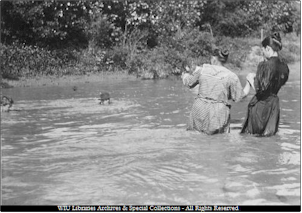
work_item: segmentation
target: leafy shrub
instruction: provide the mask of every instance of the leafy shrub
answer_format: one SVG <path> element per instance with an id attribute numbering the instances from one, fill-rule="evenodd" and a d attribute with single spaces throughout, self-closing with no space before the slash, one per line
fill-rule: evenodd
<path id="1" fill-rule="evenodd" d="M 208 62 L 209 57 L 212 50 L 213 39 L 210 33 L 205 32 L 201 32 L 196 29 L 185 29 L 177 31 L 174 35 L 170 37 L 166 37 L 162 45 L 147 51 L 144 57 L 143 56 L 139 57 L 143 64 L 142 72 L 153 73 L 155 79 L 156 77 L 163 78 L 168 75 L 173 74 L 179 75 L 184 70 L 184 66 L 187 65 L 191 66 L 194 65 L 199 65 Z"/>
<path id="2" fill-rule="evenodd" d="M 247 59 L 248 54 L 249 54 L 254 46 L 259 46 L 260 42 L 260 40 L 249 38 L 234 38 L 222 36 L 216 38 L 215 42 L 216 46 L 223 49 L 227 49 L 229 52 L 228 63 L 236 67 L 241 68 L 243 66 Z"/>
<path id="3" fill-rule="evenodd" d="M 145 33 L 141 35 L 142 40 L 132 40 L 133 42 L 126 45 L 118 45 L 108 49 L 96 47 L 79 50 L 71 49 L 59 49 L 51 50 L 35 46 L 27 46 L 16 43 L 9 45 L 0 44 L 0 55 L 2 60 L 0 62 L 2 78 L 16 79 L 22 76 L 28 77 L 40 75 L 77 75 L 86 74 L 92 72 L 98 72 L 122 70 L 127 70 L 129 74 L 133 74 L 146 78 L 164 78 L 171 74 L 179 75 L 184 69 L 185 64 L 191 67 L 208 63 L 213 48 L 217 47 L 229 49 L 229 55 L 228 64 L 235 67 L 241 68 L 248 62 L 255 64 L 257 63 L 257 57 L 262 55 L 260 46 L 261 42 L 259 38 L 232 38 L 223 36 L 219 36 L 212 38 L 211 34 L 199 31 L 195 29 L 184 29 L 167 38 L 166 42 L 151 49 L 143 45 Z M 291 63 L 299 60 L 300 54 L 300 39 L 295 35 L 287 35 L 282 37 L 283 47 L 280 55 L 286 63 Z M 252 52 L 255 57 L 250 57 Z"/>
<path id="4" fill-rule="evenodd" d="M 111 47 L 115 45 L 119 39 L 121 35 L 121 33 L 120 29 L 115 26 L 109 19 L 109 17 L 105 14 L 99 14 L 99 16 L 95 18 L 95 20 L 91 22 L 89 28 L 88 26 L 87 34 L 90 41 L 92 45 L 97 47 L 106 49 Z"/>
<path id="5" fill-rule="evenodd" d="M 290 52 L 288 48 L 283 48 L 279 53 L 280 58 L 286 63 L 292 63 L 296 61 L 296 55 L 294 53 Z"/>
<path id="6" fill-rule="evenodd" d="M 55 75 L 60 73 L 60 69 L 73 64 L 77 62 L 77 56 L 74 51 L 66 50 L 56 50 L 52 51 L 42 48 L 35 46 L 26 46 L 14 43 L 14 44 L 9 46 L 1 45 L 1 74 L 3 78 L 14 78 L 22 76 L 26 76 L 49 75 Z"/>
<path id="7" fill-rule="evenodd" d="M 128 54 L 126 49 L 119 46 L 117 46 L 112 49 L 108 50 L 104 56 L 103 62 L 103 66 L 107 68 L 111 67 L 115 67 L 115 69 L 126 69 L 127 58 Z"/>
<path id="8" fill-rule="evenodd" d="M 284 49 L 286 49 L 293 54 L 298 55 L 300 55 L 300 49 L 299 44 L 295 43 L 290 43 L 285 46 L 285 47 L 283 46 Z"/>

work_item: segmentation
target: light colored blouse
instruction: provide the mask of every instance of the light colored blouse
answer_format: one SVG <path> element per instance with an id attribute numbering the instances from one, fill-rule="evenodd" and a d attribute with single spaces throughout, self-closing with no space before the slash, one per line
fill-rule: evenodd
<path id="1" fill-rule="evenodd" d="M 186 73 L 183 77 L 183 82 L 185 86 L 192 87 L 197 84 L 199 84 L 198 91 L 198 97 L 203 98 L 207 98 L 221 102 L 220 101 L 228 103 L 228 100 L 232 100 L 236 102 L 241 100 L 244 95 L 242 87 L 239 79 L 237 75 L 223 66 L 220 66 L 208 64 L 204 64 L 203 66 L 197 66 L 195 70 L 192 75 Z"/>

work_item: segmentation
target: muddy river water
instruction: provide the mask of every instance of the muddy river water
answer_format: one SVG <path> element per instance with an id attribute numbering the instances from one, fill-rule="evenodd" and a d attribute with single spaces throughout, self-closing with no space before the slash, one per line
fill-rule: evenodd
<path id="1" fill-rule="evenodd" d="M 280 129 L 277 135 L 267 138 L 261 138 L 238 134 L 246 113 L 246 108 L 251 96 L 241 102 L 232 105 L 232 114 L 231 133 L 211 136 L 185 130 L 188 117 L 194 98 L 190 91 L 183 87 L 180 80 L 174 79 L 151 81 L 132 80 L 59 86 L 32 87 L 4 89 L 2 93 L 13 97 L 15 101 L 14 110 L 1 115 L 2 163 L 2 205 L 60 205 L 65 204 L 90 205 L 113 204 L 111 205 L 127 204 L 142 205 L 146 204 L 169 205 L 181 204 L 185 205 L 192 204 L 285 205 L 300 204 L 300 77 L 291 77 L 279 93 L 281 109 Z M 99 105 L 96 99 L 100 91 L 109 91 L 112 98 L 112 105 Z M 78 87 L 75 92 L 73 86 Z"/>

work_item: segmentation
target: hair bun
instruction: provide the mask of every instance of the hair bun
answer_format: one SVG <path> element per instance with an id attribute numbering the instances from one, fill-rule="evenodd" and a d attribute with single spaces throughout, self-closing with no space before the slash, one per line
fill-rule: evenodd
<path id="1" fill-rule="evenodd" d="M 218 57 L 218 60 L 221 62 L 225 63 L 227 61 L 229 53 L 228 50 L 222 50 L 217 48 L 213 51 L 212 55 Z"/>
<path id="2" fill-rule="evenodd" d="M 222 56 L 227 57 L 228 57 L 229 53 L 229 51 L 227 50 L 221 50 L 221 52 Z"/>
<path id="3" fill-rule="evenodd" d="M 278 32 L 274 32 L 272 35 L 272 38 L 277 40 L 277 41 L 281 42 L 281 37 L 279 33 Z"/>

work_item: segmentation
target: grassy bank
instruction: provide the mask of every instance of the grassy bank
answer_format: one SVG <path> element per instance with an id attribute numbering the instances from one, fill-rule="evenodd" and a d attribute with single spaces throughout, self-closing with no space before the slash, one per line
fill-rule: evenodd
<path id="1" fill-rule="evenodd" d="M 99 82 L 100 83 L 107 81 L 114 81 L 114 82 L 126 80 L 134 80 L 138 79 L 133 75 L 130 75 L 125 72 L 103 72 L 99 73 L 91 73 L 84 75 L 67 75 L 59 77 L 57 76 L 47 76 L 25 77 L 21 77 L 17 80 L 6 79 L 2 79 L 2 88 L 21 87 L 31 87 L 54 86 L 72 86 L 80 84 Z"/>
<path id="2" fill-rule="evenodd" d="M 81 84 L 86 83 L 92 83 L 96 82 L 101 83 L 106 81 L 115 82 L 127 80 L 140 80 L 136 76 L 130 75 L 126 72 L 101 72 L 103 73 L 98 73 L 82 75 L 72 75 L 60 77 L 52 76 L 28 77 L 23 77 L 18 80 L 13 80 L 3 79 L 2 83 L 4 86 L 4 88 L 15 87 L 31 87 L 54 86 L 72 86 Z M 290 74 L 289 80 L 300 80 L 300 72 L 301 66 L 300 61 L 289 64 Z M 236 74 L 244 76 L 250 72 L 256 72 L 256 66 L 246 66 L 242 68 L 232 69 Z M 230 66 L 230 64 L 227 65 Z"/>
<path id="3" fill-rule="evenodd" d="M 184 32 L 180 35 L 175 35 L 163 45 L 158 46 L 152 49 L 135 47 L 124 47 L 118 46 L 112 49 L 107 50 L 101 49 L 89 49 L 77 50 L 73 49 L 55 50 L 52 51 L 37 47 L 25 46 L 16 44 L 11 46 L 2 45 L 1 52 L 2 87 L 23 85 L 24 86 L 38 85 L 41 86 L 45 85 L 78 82 L 85 82 L 100 81 L 111 78 L 121 79 L 126 78 L 137 78 L 146 79 L 165 78 L 172 75 L 178 75 L 182 72 L 184 65 L 194 66 L 209 62 L 210 55 L 213 48 L 218 47 L 228 49 L 230 53 L 228 62 L 226 66 L 237 73 L 248 70 L 254 70 L 262 57 L 259 38 L 240 38 L 220 37 L 212 38 L 209 33 L 202 33 L 193 30 L 193 31 Z M 283 35 L 283 48 L 279 55 L 289 64 L 292 64 L 300 60 L 300 38 L 293 34 Z"/>

